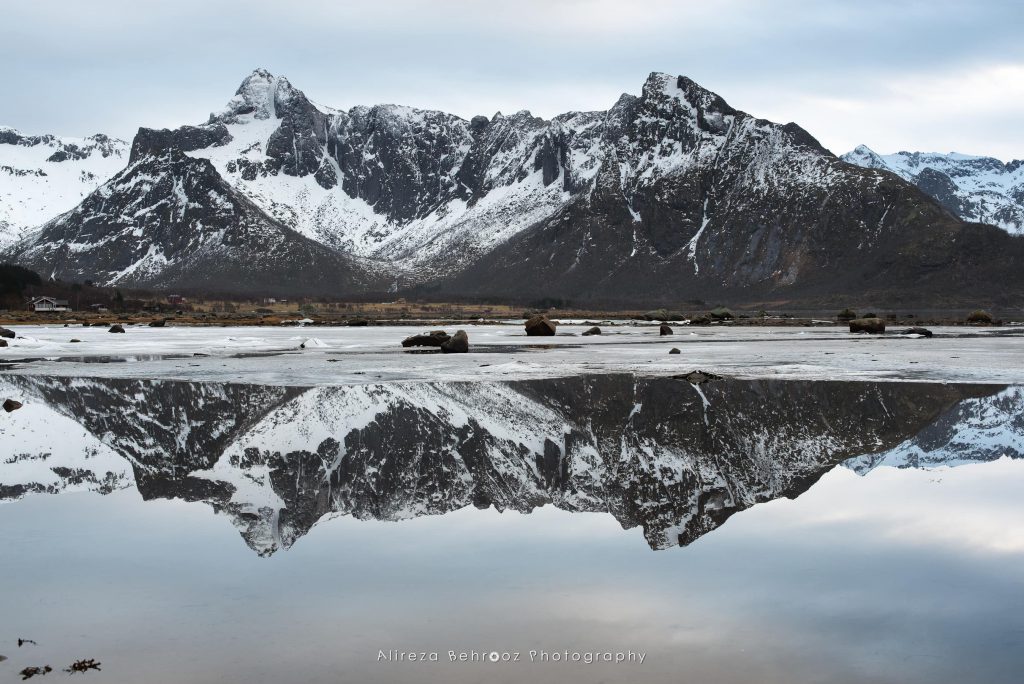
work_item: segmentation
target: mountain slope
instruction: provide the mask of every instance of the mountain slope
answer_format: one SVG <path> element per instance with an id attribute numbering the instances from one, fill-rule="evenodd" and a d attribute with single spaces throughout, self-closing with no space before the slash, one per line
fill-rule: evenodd
<path id="1" fill-rule="evenodd" d="M 12 243 L 29 229 L 38 226 L 62 212 L 69 210 L 124 166 L 128 156 L 128 143 L 100 134 L 82 138 L 59 137 L 52 135 L 25 135 L 12 128 L 0 126 L 0 248 Z"/>
<path id="2" fill-rule="evenodd" d="M 39 231 L 20 241 L 10 251 L 16 260 L 50 276 L 70 280 L 92 279 L 106 284 L 211 291 L 299 293 L 334 293 L 366 289 L 369 282 L 365 273 L 342 255 L 300 235 L 272 219 L 223 180 L 208 161 L 189 157 L 170 147 L 158 154 L 136 155 L 129 166 L 87 197 L 79 206 L 44 225 Z"/>
<path id="3" fill-rule="evenodd" d="M 846 161 L 863 167 L 888 170 L 909 181 L 937 200 L 947 209 L 964 220 L 992 224 L 1000 227 L 1012 234 L 1024 235 L 1024 160 L 1016 160 L 1006 163 L 990 157 L 982 157 L 951 153 L 947 154 L 910 152 L 881 155 L 862 145 L 841 157 Z"/>

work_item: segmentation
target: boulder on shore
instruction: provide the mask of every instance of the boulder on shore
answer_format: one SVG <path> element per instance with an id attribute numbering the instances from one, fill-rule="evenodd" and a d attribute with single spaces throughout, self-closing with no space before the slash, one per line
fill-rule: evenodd
<path id="1" fill-rule="evenodd" d="M 666 324 L 661 324 L 659 330 L 660 335 L 663 336 L 673 335 L 673 331 L 671 327 Z"/>
<path id="2" fill-rule="evenodd" d="M 681 350 L 677 348 L 671 348 L 669 352 L 670 355 L 679 354 L 681 354 Z"/>
<path id="3" fill-rule="evenodd" d="M 984 310 L 975 310 L 968 315 L 966 319 L 968 323 L 980 325 L 991 325 L 993 322 L 993 316 Z"/>
<path id="4" fill-rule="evenodd" d="M 556 332 L 557 323 L 549 319 L 543 315 L 535 315 L 525 322 L 526 335 L 531 336 L 554 336 Z"/>
<path id="5" fill-rule="evenodd" d="M 710 325 L 712 321 L 711 320 L 710 316 L 704 314 L 700 314 L 695 316 L 690 319 L 690 325 Z"/>
<path id="6" fill-rule="evenodd" d="M 401 343 L 403 347 L 440 347 L 452 337 L 442 330 L 436 330 L 425 333 L 415 335 L 405 338 Z"/>
<path id="7" fill-rule="evenodd" d="M 368 326 L 370 323 L 369 319 L 365 318 L 354 318 L 347 321 L 347 326 Z"/>
<path id="8" fill-rule="evenodd" d="M 161 328 L 166 326 L 166 319 L 160 319 L 149 322 L 149 327 Z"/>
<path id="9" fill-rule="evenodd" d="M 468 334 L 463 330 L 458 330 L 453 336 L 442 344 L 440 345 L 442 353 L 465 353 L 469 351 Z"/>
<path id="10" fill-rule="evenodd" d="M 581 334 L 584 336 L 601 335 L 602 333 L 601 329 L 597 326 L 593 326 Z"/>
<path id="11" fill-rule="evenodd" d="M 22 403 L 12 399 L 8 399 L 4 401 L 2 406 L 4 411 L 9 413 L 22 407 L 23 405 Z"/>
<path id="12" fill-rule="evenodd" d="M 856 333 L 881 334 L 885 333 L 885 322 L 879 318 L 862 318 L 858 319 L 853 319 L 849 321 L 849 329 L 851 333 Z"/>
<path id="13" fill-rule="evenodd" d="M 933 333 L 929 329 L 921 327 L 912 327 L 902 330 L 898 334 L 904 335 L 918 335 L 927 338 L 933 337 Z"/>
<path id="14" fill-rule="evenodd" d="M 6 340 L 1 338 L 0 339 L 0 347 L 8 347 L 8 344 Z"/>
<path id="15" fill-rule="evenodd" d="M 125 333 L 125 329 L 119 324 L 113 324 L 108 330 L 109 333 Z"/>
<path id="16" fill-rule="evenodd" d="M 16 334 L 12 331 L 6 328 L 0 327 L 0 338 L 8 338 L 12 339 L 16 337 Z"/>
<path id="17" fill-rule="evenodd" d="M 719 306 L 707 313 L 710 317 L 716 320 L 730 320 L 736 317 L 734 315 L 728 308 Z"/>

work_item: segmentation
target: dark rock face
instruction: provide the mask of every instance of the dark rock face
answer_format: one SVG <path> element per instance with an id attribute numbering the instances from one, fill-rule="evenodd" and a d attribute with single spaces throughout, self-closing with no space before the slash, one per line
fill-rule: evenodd
<path id="1" fill-rule="evenodd" d="M 659 328 L 659 334 L 662 336 L 668 336 L 673 335 L 673 331 L 671 327 L 665 324 L 661 324 Z"/>
<path id="2" fill-rule="evenodd" d="M 142 498 L 175 498 L 206 503 L 237 526 L 246 542 L 263 556 L 291 545 L 327 513 L 340 513 L 363 519 L 394 520 L 448 512 L 470 505 L 527 512 L 548 503 L 570 511 L 608 511 L 626 528 L 641 526 L 652 549 L 684 545 L 717 528 L 734 513 L 777 497 L 797 497 L 833 466 L 851 457 L 883 452 L 913 436 L 964 400 L 998 394 L 1002 387 L 903 383 L 774 382 L 715 379 L 707 374 L 692 381 L 614 375 L 500 383 L 423 383 L 291 388 L 99 379 L 70 384 L 41 376 L 10 376 L 18 388 L 77 421 L 130 460 Z M 307 444 L 295 443 L 296 426 L 318 436 Z M 235 489 L 236 478 L 246 478 L 246 491 Z"/>
<path id="3" fill-rule="evenodd" d="M 124 327 L 119 324 L 114 324 L 109 328 L 108 333 L 125 333 Z"/>
<path id="4" fill-rule="evenodd" d="M 601 329 L 597 326 L 593 326 L 587 330 L 582 333 L 583 336 L 601 335 L 602 333 Z"/>
<path id="5" fill-rule="evenodd" d="M 9 346 L 6 340 L 1 338 L 0 339 L 0 347 L 7 347 Z"/>
<path id="6" fill-rule="evenodd" d="M 458 330 L 452 337 L 441 344 L 440 346 L 442 353 L 465 353 L 469 351 L 469 342 L 467 333 L 462 330 Z"/>
<path id="7" fill-rule="evenodd" d="M 851 333 L 858 333 L 881 334 L 885 333 L 885 324 L 883 320 L 878 318 L 862 318 L 849 320 L 849 329 Z"/>
<path id="8" fill-rule="evenodd" d="M 166 323 L 166 319 L 160 319 L 149 322 L 148 327 L 160 328 L 165 327 Z"/>
<path id="9" fill-rule="evenodd" d="M 10 399 L 6 399 L 2 405 L 3 410 L 8 413 L 12 412 L 22 407 L 23 405 L 22 403 L 15 400 Z"/>
<path id="10" fill-rule="evenodd" d="M 545 315 L 535 315 L 526 321 L 525 326 L 527 336 L 552 336 L 556 334 L 557 323 L 548 319 Z"/>
<path id="11" fill-rule="evenodd" d="M 167 153 L 171 149 L 187 152 L 212 147 L 222 146 L 231 140 L 230 134 L 224 124 L 212 124 L 203 126 L 186 126 L 173 130 L 163 129 L 159 130 L 140 128 L 133 141 L 130 156 L 130 164 L 135 162 L 146 156 L 156 156 Z"/>
<path id="12" fill-rule="evenodd" d="M 451 338 L 444 330 L 438 330 L 422 334 L 410 336 L 402 341 L 402 347 L 419 347 L 423 346 L 434 347 L 440 347 Z"/>
<path id="13" fill-rule="evenodd" d="M 681 354 L 681 350 L 677 348 L 672 348 L 668 353 L 672 355 Z"/>
<path id="14" fill-rule="evenodd" d="M 0 338 L 5 338 L 14 339 L 16 336 L 15 332 L 5 328 L 0 327 Z"/>

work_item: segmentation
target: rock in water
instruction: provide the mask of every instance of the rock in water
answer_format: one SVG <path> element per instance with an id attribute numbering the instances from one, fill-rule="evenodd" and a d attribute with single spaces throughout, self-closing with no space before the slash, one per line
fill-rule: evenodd
<path id="1" fill-rule="evenodd" d="M 583 336 L 601 335 L 602 333 L 600 328 L 596 326 L 595 325 L 582 333 Z"/>
<path id="2" fill-rule="evenodd" d="M 898 334 L 904 335 L 918 335 L 927 338 L 933 337 L 933 333 L 928 329 L 921 327 L 912 327 L 902 330 Z"/>
<path id="3" fill-rule="evenodd" d="M 4 339 L 0 339 L 0 347 L 7 347 L 9 346 L 6 340 Z"/>
<path id="4" fill-rule="evenodd" d="M 681 354 L 681 353 L 680 349 L 676 348 L 672 348 L 669 352 L 669 354 Z"/>
<path id="5" fill-rule="evenodd" d="M 165 327 L 166 319 L 161 319 L 157 320 L 149 322 L 149 327 L 155 327 L 160 328 Z"/>
<path id="6" fill-rule="evenodd" d="M 22 403 L 12 399 L 8 399 L 4 401 L 2 407 L 5 412 L 9 413 L 22 407 L 23 405 Z"/>
<path id="7" fill-rule="evenodd" d="M 666 324 L 661 324 L 659 331 L 661 336 L 673 335 L 673 331 L 671 327 Z"/>
<path id="8" fill-rule="evenodd" d="M 883 334 L 885 331 L 885 324 L 883 320 L 878 318 L 862 318 L 849 321 L 849 329 L 851 333 L 856 333 Z"/>
<path id="9" fill-rule="evenodd" d="M 462 330 L 458 330 L 453 336 L 442 344 L 440 345 L 442 353 L 465 353 L 469 351 L 469 347 L 468 336 L 466 332 Z"/>
<path id="10" fill-rule="evenodd" d="M 124 328 L 118 324 L 114 324 L 109 328 L 108 333 L 125 333 Z"/>
<path id="11" fill-rule="evenodd" d="M 402 341 L 402 347 L 421 347 L 425 346 L 440 347 L 451 338 L 444 330 L 437 330 L 426 333 L 410 336 Z"/>
<path id="12" fill-rule="evenodd" d="M 674 378 L 684 380 L 694 385 L 699 385 L 710 381 L 722 379 L 722 376 L 700 370 L 696 370 L 682 375 L 671 376 Z"/>
<path id="13" fill-rule="evenodd" d="M 535 315 L 525 322 L 525 326 L 526 332 L 528 336 L 554 336 L 556 331 L 557 325 L 554 321 L 549 320 L 545 315 Z"/>
<path id="14" fill-rule="evenodd" d="M 82 340 L 75 338 L 73 338 L 69 340 L 69 343 L 80 343 L 81 341 Z"/>
<path id="15" fill-rule="evenodd" d="M 12 339 L 16 337 L 16 334 L 12 331 L 6 328 L 0 327 L 0 337 L 4 338 L 8 338 Z"/>

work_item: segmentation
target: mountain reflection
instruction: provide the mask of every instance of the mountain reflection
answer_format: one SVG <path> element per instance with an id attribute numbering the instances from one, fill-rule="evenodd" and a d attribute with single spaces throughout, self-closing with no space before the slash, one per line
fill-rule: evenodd
<path id="1" fill-rule="evenodd" d="M 122 379 L 75 379 L 8 375 L 3 388 L 82 426 L 91 438 L 131 464 L 124 477 L 102 467 L 103 460 L 87 450 L 73 462 L 46 466 L 61 478 L 57 485 L 10 479 L 6 474 L 34 459 L 46 464 L 47 454 L 18 451 L 0 466 L 0 498 L 13 499 L 31 492 L 57 492 L 69 481 L 103 493 L 134 483 L 145 500 L 173 498 L 205 503 L 232 520 L 249 546 L 262 556 L 290 546 L 326 514 L 346 514 L 360 519 L 393 520 L 440 514 L 470 505 L 528 512 L 547 503 L 567 511 L 609 512 L 625 528 L 640 526 L 654 550 L 688 544 L 723 524 L 733 514 L 761 502 L 800 495 L 830 469 L 851 457 L 862 472 L 904 449 L 906 459 L 955 447 L 965 439 L 957 427 L 974 420 L 991 427 L 1021 420 L 1022 389 L 990 385 L 901 383 L 713 380 L 696 386 L 683 379 L 603 375 L 505 382 L 391 383 L 308 388 Z M 46 421 L 47 412 L 36 412 L 23 420 Z M 2 433 L 0 443 L 17 441 L 17 434 Z"/>

